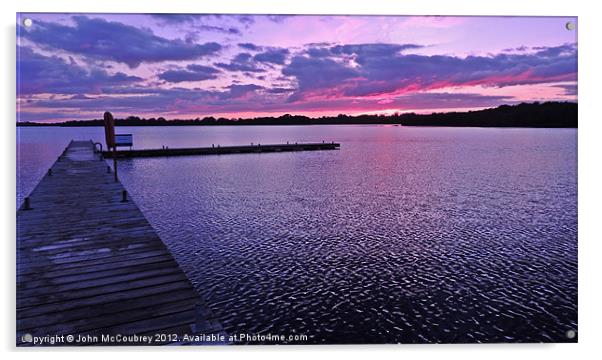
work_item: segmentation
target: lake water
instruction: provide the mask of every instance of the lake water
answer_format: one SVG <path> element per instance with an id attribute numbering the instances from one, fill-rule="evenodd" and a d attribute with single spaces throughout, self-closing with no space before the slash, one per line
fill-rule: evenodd
<path id="1" fill-rule="evenodd" d="M 119 171 L 123 183 L 229 333 L 308 334 L 312 343 L 478 342 L 577 341 L 566 339 L 567 330 L 577 330 L 577 129 L 521 129 L 431 128 L 384 126 L 294 126 L 288 127 L 174 127 L 118 128 L 119 133 L 134 133 L 135 148 L 178 147 L 266 143 L 333 141 L 342 143 L 339 151 L 249 154 L 120 160 Z M 18 135 L 18 202 L 29 193 L 71 138 L 103 140 L 102 128 L 20 128 Z"/>

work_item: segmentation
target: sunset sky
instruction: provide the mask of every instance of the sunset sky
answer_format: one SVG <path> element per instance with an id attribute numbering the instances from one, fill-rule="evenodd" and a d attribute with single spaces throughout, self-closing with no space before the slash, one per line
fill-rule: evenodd
<path id="1" fill-rule="evenodd" d="M 522 102 L 545 101 L 577 101 L 577 30 L 567 30 L 564 24 L 576 18 L 344 16 L 85 14 L 21 14 L 17 15 L 17 120 L 47 122 L 100 118 L 105 110 L 119 117 L 129 116 L 177 118 L 279 116 L 286 113 L 313 116 L 348 114 L 468 110 Z M 25 18 L 34 20 L 31 28 L 22 25 Z"/>

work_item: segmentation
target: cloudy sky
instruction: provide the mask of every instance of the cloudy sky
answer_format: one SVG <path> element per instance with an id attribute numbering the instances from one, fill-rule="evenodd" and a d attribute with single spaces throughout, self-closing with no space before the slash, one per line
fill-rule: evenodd
<path id="1" fill-rule="evenodd" d="M 313 116 L 362 113 L 425 112 L 477 109 L 521 102 L 556 100 L 576 101 L 577 59 L 576 30 L 567 30 L 565 24 L 575 18 L 341 16 L 313 16 L 114 14 L 17 14 L 17 89 L 18 121 L 57 121 L 98 118 L 107 110 L 119 117 L 129 116 L 177 118 L 278 116 L 287 113 Z M 32 27 L 22 26 L 24 19 L 33 19 Z"/>

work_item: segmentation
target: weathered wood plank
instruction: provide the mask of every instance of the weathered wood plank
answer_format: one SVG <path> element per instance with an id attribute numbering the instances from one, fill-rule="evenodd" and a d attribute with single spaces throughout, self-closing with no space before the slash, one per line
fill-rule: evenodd
<path id="1" fill-rule="evenodd" d="M 70 291 L 60 291 L 60 289 L 50 292 L 46 291 L 41 293 L 27 294 L 22 297 L 17 296 L 16 303 L 17 309 L 56 303 L 63 304 L 70 302 L 76 304 L 80 301 L 84 302 L 88 299 L 92 299 L 101 296 L 110 300 L 110 295 L 117 294 L 122 291 L 134 289 L 140 289 L 151 286 L 165 284 L 187 280 L 184 274 L 178 269 L 172 269 L 171 272 L 165 275 L 146 278 L 133 281 L 119 282 L 107 285 L 80 289 L 74 289 Z"/>
<path id="2" fill-rule="evenodd" d="M 191 289 L 185 281 L 176 281 L 150 286 L 145 286 L 137 288 L 133 288 L 123 291 L 104 294 L 92 297 L 41 305 L 30 307 L 17 309 L 17 323 L 20 317 L 32 317 L 38 315 L 47 314 L 55 312 L 69 312 L 75 309 L 86 308 L 93 309 L 94 307 L 108 303 L 123 301 L 136 297 L 141 298 L 146 297 L 150 298 L 154 295 L 159 294 L 166 293 L 177 290 Z"/>
<path id="3" fill-rule="evenodd" d="M 99 254 L 96 258 L 76 261 L 67 261 L 64 259 L 60 259 L 52 262 L 52 266 L 50 269 L 47 265 L 48 262 L 43 264 L 35 263 L 28 263 L 29 266 L 22 266 L 17 268 L 17 275 L 45 274 L 45 273 L 53 271 L 71 269 L 79 269 L 83 271 L 89 266 L 104 264 L 111 265 L 109 264 L 133 260 L 149 258 L 165 254 L 165 250 L 161 248 L 139 251 L 133 252 L 128 250 L 126 254 L 121 254 L 123 251 L 118 255 L 110 254 Z"/>
<path id="4" fill-rule="evenodd" d="M 127 319 L 130 313 L 135 313 L 138 311 L 150 311 L 152 314 L 152 307 L 144 303 L 144 297 L 139 298 L 132 298 L 114 303 L 106 303 L 98 306 L 91 312 L 86 308 L 73 309 L 72 311 L 51 313 L 30 317 L 25 317 L 20 319 L 21 327 L 26 330 L 33 329 L 41 326 L 45 327 L 48 331 L 61 331 L 60 325 L 65 324 L 74 323 L 70 326 L 76 328 L 72 329 L 63 328 L 62 331 L 82 331 L 95 328 L 95 319 L 100 319 L 111 322 L 111 318 L 106 319 L 108 314 L 120 314 L 120 319 Z M 155 300 L 153 306 L 190 299 L 198 301 L 197 297 L 186 289 L 176 290 L 165 293 L 154 294 Z M 75 323 L 85 323 L 87 326 L 80 326 Z"/>
<path id="5" fill-rule="evenodd" d="M 151 254 L 141 258 L 128 258 L 125 260 L 120 260 L 111 262 L 107 261 L 103 261 L 100 263 L 86 262 L 84 266 L 78 266 L 66 268 L 62 268 L 56 267 L 51 271 L 27 273 L 17 274 L 17 282 L 19 285 L 28 283 L 33 280 L 48 279 L 59 281 L 63 278 L 69 280 L 69 277 L 78 275 L 85 276 L 89 274 L 102 273 L 108 270 L 118 270 L 126 268 L 128 272 L 132 268 L 134 269 L 139 266 L 148 264 L 149 265 L 166 261 L 171 261 L 171 255 L 161 253 L 155 254 Z"/>
<path id="6" fill-rule="evenodd" d="M 27 289 L 19 289 L 19 295 L 17 298 L 17 303 L 32 298 L 39 298 L 41 293 L 44 299 L 58 298 L 63 299 L 89 296 L 94 293 L 103 292 L 105 288 L 117 289 L 124 286 L 125 282 L 128 286 L 136 283 L 131 282 L 145 280 L 158 281 L 161 276 L 170 275 L 182 275 L 180 270 L 176 268 L 169 262 L 166 266 L 145 271 L 133 272 L 120 275 L 116 274 L 100 278 L 86 279 L 60 284 L 51 284 L 44 286 L 34 287 Z M 52 297 L 45 295 L 50 292 L 54 293 Z"/>
<path id="7" fill-rule="evenodd" d="M 116 279 L 125 276 L 136 276 L 148 273 L 154 271 L 166 268 L 173 268 L 172 260 L 168 259 L 163 261 L 151 262 L 144 262 L 140 264 L 135 264 L 130 266 L 118 267 L 111 267 L 107 269 L 92 271 L 83 273 L 77 272 L 69 274 L 62 274 L 62 276 L 56 276 L 56 271 L 54 276 L 40 276 L 32 277 L 28 280 L 19 282 L 19 287 L 20 292 L 25 292 L 32 289 L 37 289 L 48 286 L 66 285 L 76 283 L 81 287 L 88 286 L 95 282 L 92 280 L 101 281 L 104 279 Z"/>

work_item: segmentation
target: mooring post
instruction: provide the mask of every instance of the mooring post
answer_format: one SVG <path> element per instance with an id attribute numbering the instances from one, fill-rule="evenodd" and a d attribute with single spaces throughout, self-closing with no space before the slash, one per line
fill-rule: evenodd
<path id="1" fill-rule="evenodd" d="M 25 197 L 24 199 L 23 210 L 30 210 L 32 209 L 30 205 L 30 199 L 29 197 Z"/>
<path id="2" fill-rule="evenodd" d="M 110 175 L 111 171 L 111 167 L 107 165 L 107 173 L 109 173 Z"/>
<path id="3" fill-rule="evenodd" d="M 118 178 L 117 161 L 116 150 L 116 146 L 114 146 L 113 149 L 113 161 L 114 167 L 113 165 L 114 171 L 114 181 L 117 182 L 118 182 Z"/>
<path id="4" fill-rule="evenodd" d="M 124 190 L 122 192 L 122 198 L 121 202 L 126 202 L 128 201 L 127 196 L 127 192 L 128 191 Z"/>
<path id="5" fill-rule="evenodd" d="M 52 176 L 52 168 L 49 168 L 48 171 L 48 176 Z"/>

